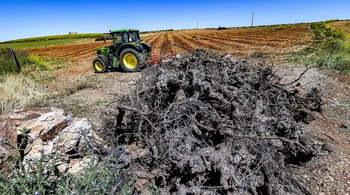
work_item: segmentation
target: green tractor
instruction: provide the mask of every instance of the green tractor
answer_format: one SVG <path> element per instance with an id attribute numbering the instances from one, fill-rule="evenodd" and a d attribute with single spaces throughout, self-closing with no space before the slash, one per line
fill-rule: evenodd
<path id="1" fill-rule="evenodd" d="M 135 29 L 123 29 L 119 30 L 114 30 L 109 33 L 113 40 L 113 46 L 102 47 L 97 49 L 97 56 L 93 62 L 93 67 L 96 73 L 101 73 L 105 72 L 109 69 L 113 69 L 120 68 L 127 72 L 134 72 L 139 70 L 151 56 L 152 46 L 141 40 L 139 35 L 139 31 Z"/>

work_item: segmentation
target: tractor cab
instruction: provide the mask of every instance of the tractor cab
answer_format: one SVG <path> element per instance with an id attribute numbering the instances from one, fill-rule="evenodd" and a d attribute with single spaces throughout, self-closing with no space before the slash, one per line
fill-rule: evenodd
<path id="1" fill-rule="evenodd" d="M 97 49 L 97 56 L 92 64 L 94 68 L 96 73 L 104 72 L 110 68 L 121 68 L 127 72 L 132 72 L 136 71 L 143 66 L 145 61 L 149 58 L 152 50 L 152 46 L 141 40 L 139 35 L 139 31 L 135 29 L 121 29 L 119 30 L 110 31 L 110 34 L 113 40 L 113 45 Z"/>
<path id="2" fill-rule="evenodd" d="M 134 42 L 136 43 L 140 41 L 139 31 L 137 30 L 132 29 L 126 30 L 128 29 L 124 29 L 122 30 L 110 31 L 110 35 L 112 36 L 113 40 L 113 45 L 115 45 L 119 43 L 130 43 Z"/>
<path id="3" fill-rule="evenodd" d="M 115 38 L 115 42 L 136 42 L 140 41 L 139 32 L 137 31 L 129 31 L 129 32 L 113 33 L 113 37 Z"/>

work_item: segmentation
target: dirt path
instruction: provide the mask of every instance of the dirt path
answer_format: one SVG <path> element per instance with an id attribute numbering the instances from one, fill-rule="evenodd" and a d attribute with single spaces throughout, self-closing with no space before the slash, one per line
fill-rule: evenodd
<path id="1" fill-rule="evenodd" d="M 53 94 L 53 98 L 47 103 L 51 106 L 56 106 L 62 108 L 68 112 L 80 117 L 86 117 L 97 125 L 100 123 L 100 114 L 103 112 L 110 102 L 120 98 L 129 94 L 134 87 L 136 83 L 141 76 L 140 72 L 133 73 L 111 72 L 100 74 L 94 73 L 92 66 L 92 60 L 81 60 L 77 61 L 72 61 L 65 64 L 65 68 L 50 73 L 51 77 L 53 77 L 55 81 L 46 84 L 48 90 Z"/>

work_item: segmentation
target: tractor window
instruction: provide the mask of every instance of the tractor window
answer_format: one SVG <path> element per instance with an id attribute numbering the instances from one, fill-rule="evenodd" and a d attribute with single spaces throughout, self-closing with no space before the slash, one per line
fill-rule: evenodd
<path id="1" fill-rule="evenodd" d="M 118 43 L 122 41 L 121 34 L 117 33 L 118 34 L 114 34 L 114 37 L 115 43 Z"/>
<path id="2" fill-rule="evenodd" d="M 132 32 L 131 34 L 130 32 L 130 37 L 131 37 L 133 42 L 135 42 L 139 41 L 139 37 L 138 32 Z"/>
<path id="3" fill-rule="evenodd" d="M 123 38 L 123 42 L 128 42 L 128 33 L 124 33 L 122 34 Z"/>

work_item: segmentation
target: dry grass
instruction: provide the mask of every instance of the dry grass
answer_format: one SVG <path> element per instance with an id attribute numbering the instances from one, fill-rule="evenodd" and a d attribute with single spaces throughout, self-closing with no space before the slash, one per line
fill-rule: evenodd
<path id="1" fill-rule="evenodd" d="M 14 109 L 18 109 L 33 106 L 38 104 L 47 94 L 44 89 L 29 78 L 21 74 L 11 74 L 1 78 L 0 83 L 0 114 L 5 114 L 10 112 Z"/>

